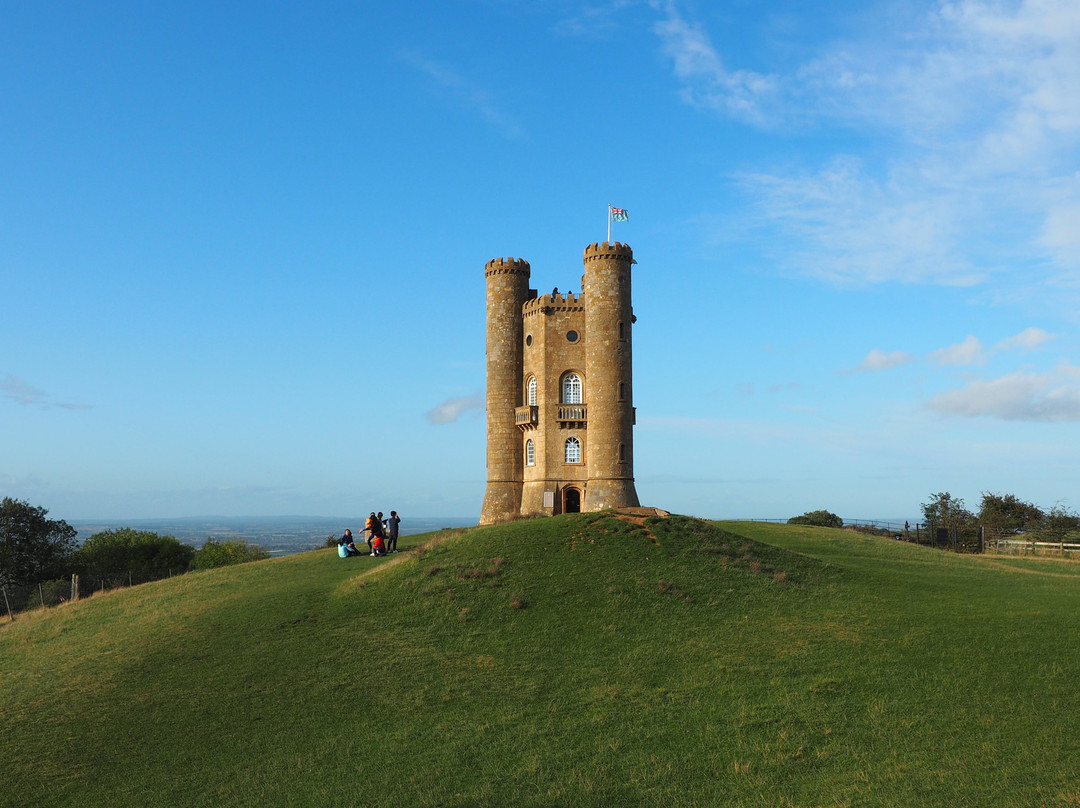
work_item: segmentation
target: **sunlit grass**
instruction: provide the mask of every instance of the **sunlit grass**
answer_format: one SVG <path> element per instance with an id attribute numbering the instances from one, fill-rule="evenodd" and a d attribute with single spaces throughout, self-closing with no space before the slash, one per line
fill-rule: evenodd
<path id="1" fill-rule="evenodd" d="M 743 523 L 719 527 L 688 518 L 642 521 L 585 514 L 414 538 L 426 545 L 386 559 L 338 559 L 333 549 L 199 573 L 97 597 L 0 627 L 4 805 L 762 805 L 1075 805 L 1077 797 L 1080 658 L 1076 651 L 1080 601 L 1070 563 L 967 557 L 829 529 Z"/>

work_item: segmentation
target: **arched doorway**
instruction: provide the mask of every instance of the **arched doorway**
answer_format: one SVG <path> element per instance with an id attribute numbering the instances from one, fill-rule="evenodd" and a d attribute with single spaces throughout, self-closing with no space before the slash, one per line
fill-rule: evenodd
<path id="1" fill-rule="evenodd" d="M 581 513 L 581 493 L 579 489 L 571 487 L 564 489 L 564 502 L 563 513 Z"/>

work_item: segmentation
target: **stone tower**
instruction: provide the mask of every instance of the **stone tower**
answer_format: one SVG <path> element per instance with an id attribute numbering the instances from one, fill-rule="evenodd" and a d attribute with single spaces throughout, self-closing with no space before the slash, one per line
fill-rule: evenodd
<path id="1" fill-rule="evenodd" d="M 487 262 L 487 488 L 479 523 L 490 524 L 527 516 L 638 506 L 633 474 L 632 324 L 631 287 L 632 248 L 624 244 L 604 242 L 585 248 L 581 295 L 553 293 L 540 296 L 529 287 L 530 267 L 526 260 L 500 258 Z"/>

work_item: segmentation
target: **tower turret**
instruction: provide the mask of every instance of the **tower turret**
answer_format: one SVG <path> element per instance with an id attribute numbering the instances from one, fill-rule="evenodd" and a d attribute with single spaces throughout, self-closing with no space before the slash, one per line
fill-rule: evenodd
<path id="1" fill-rule="evenodd" d="M 632 248 L 620 242 L 604 242 L 591 244 L 584 252 L 585 345 L 586 394 L 588 409 L 588 428 L 586 510 L 591 511 L 621 507 L 637 507 L 639 502 L 634 483 L 633 464 L 633 429 L 635 415 L 632 398 L 632 325 L 634 321 L 631 305 L 631 267 L 634 262 Z"/>
<path id="2" fill-rule="evenodd" d="M 515 423 L 515 410 L 522 402 L 523 329 L 522 306 L 531 296 L 529 288 L 530 266 L 526 260 L 511 258 L 492 259 L 485 266 L 486 288 L 487 468 L 488 480 L 479 524 L 485 525 L 514 519 L 520 516 L 522 484 L 522 446 L 520 433 Z"/>

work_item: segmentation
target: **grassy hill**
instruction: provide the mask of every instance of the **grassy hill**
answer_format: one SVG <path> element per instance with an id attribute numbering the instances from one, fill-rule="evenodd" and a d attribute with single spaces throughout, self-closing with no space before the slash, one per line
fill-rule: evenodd
<path id="1" fill-rule="evenodd" d="M 338 559 L 333 549 L 199 573 L 100 596 L 0 627 L 0 806 L 222 806 L 723 805 L 740 806 L 1080 806 L 1080 564 L 968 557 L 828 529 L 745 523 L 714 525 L 679 517 L 638 522 L 606 515 L 574 515 L 409 539 L 429 544 L 386 559 Z"/>

